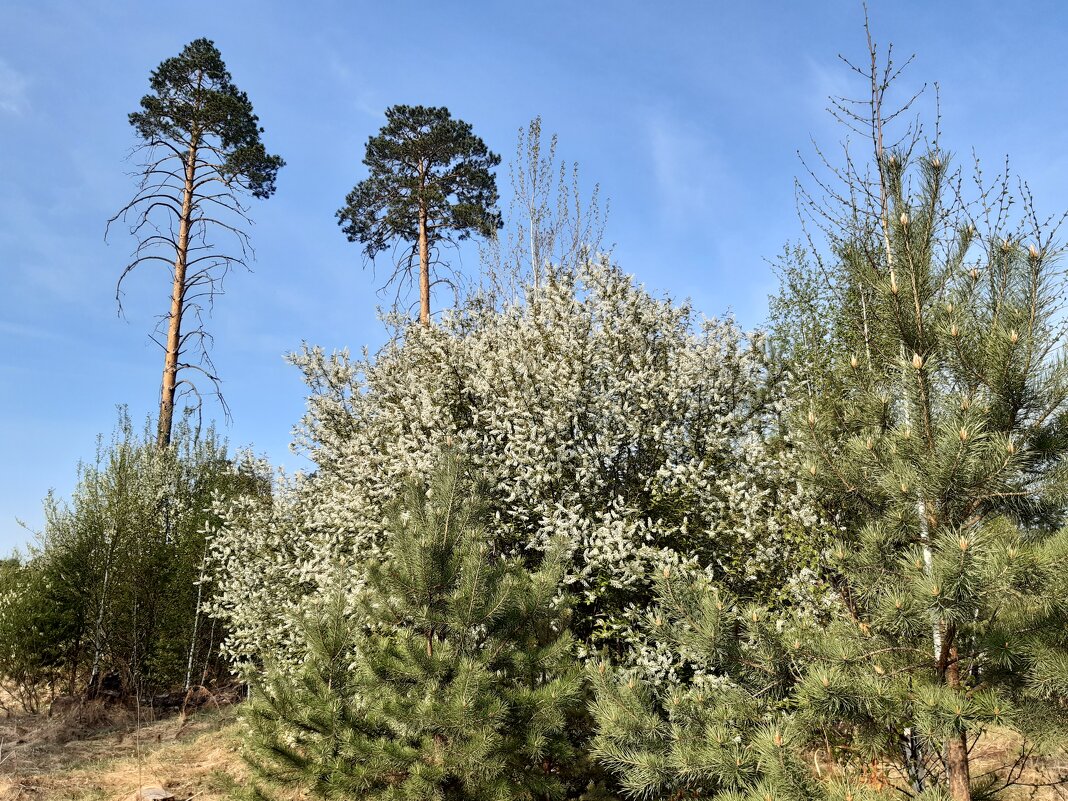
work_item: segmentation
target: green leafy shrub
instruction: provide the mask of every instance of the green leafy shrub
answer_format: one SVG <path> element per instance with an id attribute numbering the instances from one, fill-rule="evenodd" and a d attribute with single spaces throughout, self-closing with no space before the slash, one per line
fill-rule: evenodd
<path id="1" fill-rule="evenodd" d="M 212 507 L 239 496 L 269 498 L 270 484 L 261 467 L 248 459 L 233 460 L 212 429 L 200 435 L 185 418 L 179 425 L 171 447 L 159 449 L 148 427 L 137 435 L 124 413 L 109 444 L 99 443 L 95 462 L 79 467 L 79 481 L 69 503 L 50 495 L 45 503 L 46 524 L 27 562 L 4 564 L 0 594 L 0 625 L 10 632 L 0 671 L 6 678 L 24 684 L 32 680 L 72 694 L 99 687 L 106 676 L 113 688 L 150 694 L 192 684 L 230 673 L 218 654 L 224 631 L 202 613 L 201 607 L 214 591 L 206 560 L 207 542 L 219 520 Z"/>

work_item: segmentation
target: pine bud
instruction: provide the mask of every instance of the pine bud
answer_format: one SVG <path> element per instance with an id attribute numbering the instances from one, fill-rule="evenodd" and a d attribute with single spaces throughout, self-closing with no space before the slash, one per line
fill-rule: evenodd
<path id="1" fill-rule="evenodd" d="M 858 368 L 859 362 L 856 355 L 852 355 L 850 359 L 850 366 L 854 370 Z"/>
<path id="2" fill-rule="evenodd" d="M 953 303 L 951 302 L 946 302 L 945 307 L 946 312 L 952 314 L 955 308 Z"/>
<path id="3" fill-rule="evenodd" d="M 918 353 L 914 353 L 912 359 L 912 366 L 918 370 L 922 368 L 924 361 L 922 357 Z"/>
<path id="4" fill-rule="evenodd" d="M 932 168 L 936 170 L 940 170 L 943 166 L 943 162 L 939 156 L 937 154 L 931 158 L 930 163 Z"/>
<path id="5" fill-rule="evenodd" d="M 660 627 L 662 624 L 662 619 L 659 615 L 653 618 L 653 623 L 655 627 Z"/>
<path id="6" fill-rule="evenodd" d="M 782 735 L 780 731 L 776 730 L 773 739 L 774 744 L 778 747 L 782 747 L 784 742 Z"/>
<path id="7" fill-rule="evenodd" d="M 880 665 L 877 662 L 873 667 L 874 672 L 878 675 L 885 675 L 885 669 Z"/>
<path id="8" fill-rule="evenodd" d="M 1010 330 L 1009 338 L 1011 343 L 1014 344 L 1018 343 L 1019 339 L 1019 333 L 1014 329 Z"/>
<path id="9" fill-rule="evenodd" d="M 907 226 L 909 222 L 909 218 L 906 212 L 902 212 L 899 219 L 901 226 Z"/>
<path id="10" fill-rule="evenodd" d="M 830 687 L 829 686 L 829 679 L 825 676 L 821 678 L 821 683 L 824 688 Z"/>
<path id="11" fill-rule="evenodd" d="M 816 476 L 817 472 L 817 469 L 815 464 L 810 464 L 808 467 L 808 472 L 809 472 L 811 476 Z"/>
<path id="12" fill-rule="evenodd" d="M 1001 244 L 1001 248 L 1004 253 L 1008 253 L 1011 249 L 1012 245 L 1010 238 L 1005 238 Z"/>
<path id="13" fill-rule="evenodd" d="M 1031 258 L 1037 260 L 1040 255 L 1040 251 L 1036 248 L 1034 244 L 1029 245 L 1029 254 Z"/>
<path id="14" fill-rule="evenodd" d="M 972 280 L 978 280 L 979 276 L 979 269 L 976 267 L 972 267 L 969 272 L 969 275 Z"/>
<path id="15" fill-rule="evenodd" d="M 968 440 L 969 434 L 966 428 L 962 426 L 959 431 L 959 437 L 962 444 Z"/>
<path id="16" fill-rule="evenodd" d="M 873 450 L 874 444 L 872 437 L 868 437 L 865 443 L 866 449 L 870 451 Z"/>
<path id="17" fill-rule="evenodd" d="M 961 400 L 960 405 L 961 409 L 966 411 L 970 408 L 971 402 L 970 398 L 967 396 L 963 396 Z"/>
<path id="18" fill-rule="evenodd" d="M 795 639 L 792 644 L 793 649 L 798 651 L 801 647 L 801 643 L 800 641 Z"/>
<path id="19" fill-rule="evenodd" d="M 1006 449 L 1007 453 L 1011 456 L 1015 454 L 1016 449 L 1014 444 L 1011 440 L 1006 444 Z"/>
<path id="20" fill-rule="evenodd" d="M 903 482 L 900 485 L 900 490 L 902 494 L 908 494 L 909 488 L 907 483 Z"/>
<path id="21" fill-rule="evenodd" d="M 670 576 L 670 566 L 665 566 L 663 569 L 662 574 L 665 579 L 669 578 Z"/>
<path id="22" fill-rule="evenodd" d="M 898 286 L 896 280 L 896 276 L 891 272 L 890 281 L 890 290 L 893 295 L 897 295 L 899 291 Z"/>
<path id="23" fill-rule="evenodd" d="M 936 585 L 931 589 L 931 594 L 934 598 L 941 594 L 941 590 L 940 586 Z"/>
<path id="24" fill-rule="evenodd" d="M 808 425 L 811 427 L 815 425 L 816 421 L 816 417 L 814 411 L 810 410 L 807 416 Z"/>
<path id="25" fill-rule="evenodd" d="M 633 679 L 629 679 L 626 683 L 627 688 L 631 690 L 635 689 L 635 683 Z"/>
<path id="26" fill-rule="evenodd" d="M 911 427 L 907 426 L 901 430 L 901 436 L 903 440 L 909 440 L 911 437 Z"/>
<path id="27" fill-rule="evenodd" d="M 962 552 L 966 552 L 970 546 L 970 540 L 963 536 L 960 537 L 958 542 L 960 548 Z"/>
<path id="28" fill-rule="evenodd" d="M 960 332 L 958 327 L 955 323 L 951 324 L 950 333 L 952 337 L 957 337 Z"/>

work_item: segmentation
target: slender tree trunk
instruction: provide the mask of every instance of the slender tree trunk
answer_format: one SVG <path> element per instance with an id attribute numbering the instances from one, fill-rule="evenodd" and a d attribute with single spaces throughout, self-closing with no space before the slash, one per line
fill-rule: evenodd
<path id="1" fill-rule="evenodd" d="M 214 636 L 216 619 L 213 615 L 209 632 L 209 641 L 207 650 L 205 654 L 200 684 L 202 687 L 206 685 L 206 678 L 209 667 L 212 650 L 214 646 Z"/>
<path id="2" fill-rule="evenodd" d="M 950 797 L 955 801 L 971 801 L 970 784 L 970 767 L 965 732 L 950 738 L 946 745 L 946 763 L 949 785 Z M 946 679 L 949 686 L 955 689 L 960 687 L 960 677 L 957 646 L 955 644 L 949 648 L 949 660 L 946 670 Z"/>
<path id="3" fill-rule="evenodd" d="M 161 385 L 161 393 L 157 443 L 160 448 L 167 448 L 171 441 L 178 367 L 178 360 L 181 342 L 181 327 L 185 295 L 188 252 L 196 168 L 198 138 L 195 133 L 191 140 L 185 167 L 182 207 L 180 219 L 174 268 L 174 278 L 163 373 Z"/>
<path id="4" fill-rule="evenodd" d="M 110 573 L 110 550 L 109 548 L 108 562 L 105 567 L 103 582 L 94 633 L 94 653 L 89 685 L 91 692 L 95 692 L 94 683 L 98 682 L 99 671 L 103 648 L 102 635 L 105 605 Z"/>
<path id="5" fill-rule="evenodd" d="M 428 326 L 430 322 L 430 280 L 427 209 L 421 205 L 419 212 L 419 239 L 418 243 L 420 264 L 420 321 L 424 326 Z"/>
<path id="6" fill-rule="evenodd" d="M 199 620 L 202 604 L 202 594 L 204 579 L 206 571 L 207 553 L 207 543 L 205 543 L 205 547 L 199 579 L 197 583 L 197 594 L 193 625 L 188 656 L 186 677 L 184 689 L 188 692 L 191 686 L 191 679 L 199 624 Z"/>

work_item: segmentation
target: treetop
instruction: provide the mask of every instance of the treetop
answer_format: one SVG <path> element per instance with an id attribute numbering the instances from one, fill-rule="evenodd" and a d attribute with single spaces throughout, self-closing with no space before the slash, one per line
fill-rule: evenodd
<path id="1" fill-rule="evenodd" d="M 426 212 L 430 244 L 444 240 L 453 232 L 460 241 L 473 235 L 492 236 L 504 224 L 497 209 L 498 193 L 492 169 L 500 164 L 501 157 L 489 150 L 484 141 L 473 133 L 469 123 L 453 118 L 447 107 L 395 105 L 385 111 L 387 122 L 377 135 L 369 137 L 363 162 L 371 173 L 346 197 L 346 205 L 338 213 L 339 223 L 349 240 L 363 243 L 368 256 L 373 258 L 396 235 L 411 243 L 417 239 L 420 207 Z"/>
<path id="2" fill-rule="evenodd" d="M 129 122 L 148 146 L 168 144 L 186 154 L 190 148 L 204 147 L 214 152 L 222 162 L 218 167 L 224 177 L 241 179 L 253 196 L 262 199 L 274 194 L 276 174 L 285 162 L 278 156 L 268 154 L 259 136 L 264 133 L 247 94 L 235 86 L 218 49 L 210 39 L 200 38 L 186 45 L 178 56 L 166 59 L 150 75 L 151 92 L 140 99 L 141 111 L 130 113 Z"/>

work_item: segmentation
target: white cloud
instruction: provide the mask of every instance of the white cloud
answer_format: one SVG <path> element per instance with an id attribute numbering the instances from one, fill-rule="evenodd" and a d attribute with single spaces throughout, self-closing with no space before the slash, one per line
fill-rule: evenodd
<path id="1" fill-rule="evenodd" d="M 661 213 L 674 228 L 691 226 L 696 218 L 711 216 L 729 183 L 721 156 L 712 145 L 710 133 L 692 130 L 662 115 L 654 115 L 650 117 L 649 130 L 652 163 Z"/>
<path id="2" fill-rule="evenodd" d="M 381 118 L 385 107 L 377 99 L 376 93 L 360 81 L 355 70 L 332 48 L 325 48 L 327 66 L 330 73 L 345 89 L 348 94 L 348 101 L 356 110 L 365 115 L 374 118 Z"/>
<path id="3" fill-rule="evenodd" d="M 27 92 L 28 80 L 2 59 L 0 59 L 0 113 L 5 113 L 18 115 L 24 112 L 27 106 Z"/>
<path id="4" fill-rule="evenodd" d="M 816 119 L 822 121 L 831 121 L 831 116 L 826 113 L 834 98 L 862 98 L 864 92 L 868 87 L 858 84 L 859 77 L 840 61 L 828 62 L 807 58 L 808 77 L 807 84 L 804 88 L 807 111 Z"/>

